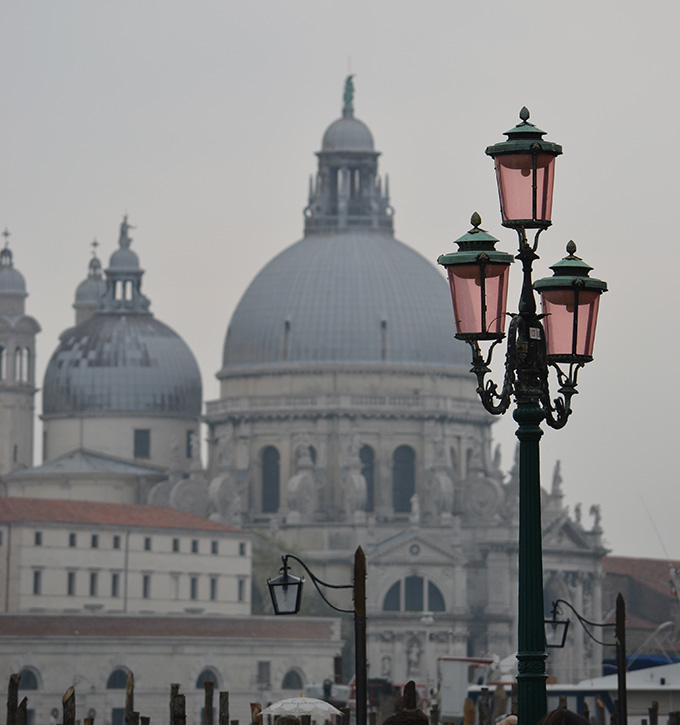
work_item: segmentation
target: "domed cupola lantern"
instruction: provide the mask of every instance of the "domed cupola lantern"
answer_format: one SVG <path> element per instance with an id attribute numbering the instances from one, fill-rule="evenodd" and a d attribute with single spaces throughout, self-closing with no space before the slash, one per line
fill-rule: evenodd
<path id="1" fill-rule="evenodd" d="M 562 154 L 562 146 L 543 140 L 544 132 L 528 121 L 530 114 L 527 108 L 523 107 L 519 113 L 521 122 L 505 133 L 507 140 L 487 147 L 486 154 L 494 158 L 503 226 L 513 228 L 544 229 L 551 225 L 555 160 L 558 155 Z"/>

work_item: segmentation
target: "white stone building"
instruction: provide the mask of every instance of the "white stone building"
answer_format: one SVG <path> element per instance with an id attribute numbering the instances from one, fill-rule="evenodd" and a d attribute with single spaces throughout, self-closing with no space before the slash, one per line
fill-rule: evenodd
<path id="1" fill-rule="evenodd" d="M 1 497 L 0 502 L 0 557 L 4 571 L 0 581 L 0 606 L 2 612 L 110 612 L 130 614 L 157 614 L 180 613 L 215 615 L 246 615 L 250 613 L 251 544 L 249 535 L 244 531 L 170 508 L 73 501 Z"/>
<path id="2" fill-rule="evenodd" d="M 28 697 L 29 725 L 43 725 L 61 721 L 61 698 L 72 684 L 76 691 L 76 717 L 82 721 L 92 709 L 97 725 L 124 725 L 125 683 L 129 672 L 135 677 L 135 709 L 154 723 L 167 723 L 171 683 L 178 683 L 186 697 L 187 723 L 200 723 L 204 702 L 203 682 L 214 681 L 214 708 L 219 704 L 218 691 L 229 692 L 230 719 L 250 723 L 250 702 L 265 702 L 298 695 L 304 683 L 333 676 L 334 659 L 342 648 L 338 619 L 325 618 L 219 617 L 189 615 L 178 616 L 22 615 L 0 615 L 0 681 L 7 683 L 11 673 L 22 673 L 19 698 Z"/>

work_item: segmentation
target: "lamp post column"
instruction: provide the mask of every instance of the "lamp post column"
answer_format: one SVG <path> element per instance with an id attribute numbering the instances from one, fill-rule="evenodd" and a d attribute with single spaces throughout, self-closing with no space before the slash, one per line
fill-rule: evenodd
<path id="1" fill-rule="evenodd" d="M 355 640 L 355 685 L 356 719 L 357 725 L 366 725 L 367 721 L 367 665 L 366 642 L 366 559 L 362 548 L 358 547 L 355 553 L 354 564 L 354 618 Z"/>
<path id="2" fill-rule="evenodd" d="M 539 443 L 542 433 L 540 426 L 544 414 L 537 401 L 518 403 L 513 415 L 518 425 L 516 435 L 519 440 L 519 541 L 518 650 L 518 708 L 521 721 L 527 725 L 535 725 L 546 713 L 547 707 L 545 662 L 546 658 L 543 601 L 542 544 Z"/>

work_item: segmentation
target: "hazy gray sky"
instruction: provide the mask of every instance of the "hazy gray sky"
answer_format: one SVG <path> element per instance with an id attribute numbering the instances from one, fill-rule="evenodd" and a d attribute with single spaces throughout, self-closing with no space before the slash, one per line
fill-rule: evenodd
<path id="1" fill-rule="evenodd" d="M 674 163 L 680 105 L 678 90 L 680 4 L 667 0 L 477 1 L 242 1 L 118 0 L 114 2 L 5 0 L 0 10 L 3 38 L 0 44 L 0 226 L 8 225 L 16 263 L 29 285 L 28 311 L 40 321 L 38 381 L 63 329 L 72 324 L 74 289 L 85 276 L 92 238 L 97 237 L 104 266 L 115 246 L 121 216 L 128 212 L 153 311 L 187 340 L 201 365 L 206 400 L 216 398 L 222 343 L 229 319 L 247 284 L 266 261 L 301 236 L 308 175 L 313 172 L 323 131 L 340 113 L 343 80 L 349 69 L 356 74 L 355 112 L 373 131 L 383 171 L 389 173 L 397 236 L 434 262 L 466 230 L 475 209 L 506 251 L 515 250 L 514 234 L 501 228 L 492 163 L 483 150 L 516 123 L 520 106 L 528 105 L 534 122 L 565 148 L 557 167 L 553 228 L 542 236 L 538 276 L 562 256 L 569 238 L 611 288 L 602 300 L 595 361 L 584 369 L 570 424 L 562 431 L 546 430 L 542 447 L 544 484 L 549 485 L 555 460 L 561 458 L 567 504 L 583 503 L 585 525 L 590 504 L 600 502 L 608 545 L 618 554 L 680 558 L 676 417 L 680 402 L 675 367 L 680 347 L 671 295 L 678 286 L 679 245 L 675 231 L 678 183 Z M 512 463 L 514 422 L 508 416 L 495 427 L 507 468 Z"/>

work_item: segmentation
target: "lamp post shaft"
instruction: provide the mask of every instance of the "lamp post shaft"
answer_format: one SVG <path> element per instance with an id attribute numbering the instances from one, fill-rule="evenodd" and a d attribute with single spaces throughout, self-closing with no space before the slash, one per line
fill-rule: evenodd
<path id="1" fill-rule="evenodd" d="M 356 712 L 356 725 L 366 725 L 367 721 L 367 665 L 366 642 L 366 557 L 360 545 L 355 552 L 354 565 L 354 619 L 355 641 L 355 690 Z"/>
<path id="2" fill-rule="evenodd" d="M 519 440 L 519 559 L 518 630 L 518 720 L 525 725 L 534 725 L 546 714 L 547 708 L 545 660 L 546 656 L 544 624 L 542 557 L 542 543 L 539 442 L 542 435 L 540 424 L 544 416 L 538 401 L 519 402 L 513 414 L 518 426 L 516 435 Z"/>

